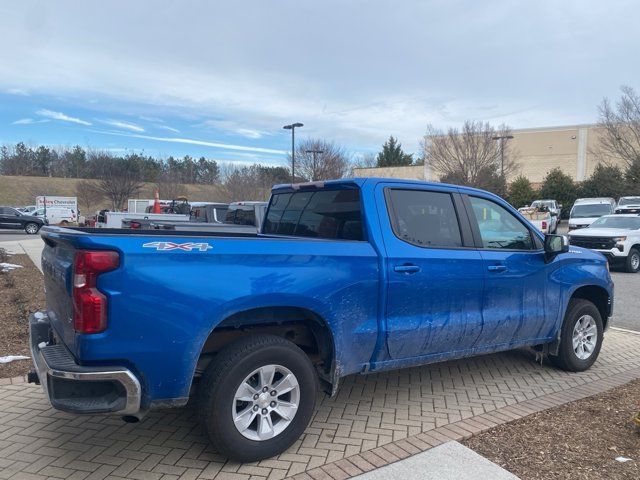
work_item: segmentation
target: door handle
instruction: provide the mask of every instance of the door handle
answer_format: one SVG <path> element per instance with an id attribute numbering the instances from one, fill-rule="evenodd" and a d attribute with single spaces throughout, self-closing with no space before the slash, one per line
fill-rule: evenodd
<path id="1" fill-rule="evenodd" d="M 408 264 L 406 265 L 397 265 L 394 267 L 394 271 L 400 273 L 412 274 L 415 273 L 419 272 L 421 269 L 418 265 L 414 265 Z"/>
<path id="2" fill-rule="evenodd" d="M 507 267 L 504 265 L 490 265 L 489 267 L 488 265 L 488 270 L 494 272 L 502 272 L 507 270 Z"/>

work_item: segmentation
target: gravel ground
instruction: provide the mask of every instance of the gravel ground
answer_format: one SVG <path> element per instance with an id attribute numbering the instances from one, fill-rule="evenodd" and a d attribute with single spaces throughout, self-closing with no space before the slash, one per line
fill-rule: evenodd
<path id="1" fill-rule="evenodd" d="M 497 427 L 463 442 L 467 446 L 525 480 L 532 479 L 636 479 L 640 478 L 640 431 L 633 424 L 632 417 L 640 408 L 640 380 L 636 380 L 607 392 L 526 417 L 520 420 Z M 624 457 L 632 459 L 624 463 L 617 461 L 615 457 Z"/>
<path id="2" fill-rule="evenodd" d="M 45 305 L 43 279 L 42 275 L 29 259 L 27 255 L 11 255 L 6 262 L 23 266 L 23 267 L 0 274 L 0 356 L 15 355 L 30 355 L 28 344 L 28 326 L 27 319 L 29 313 L 42 309 Z M 26 374 L 31 367 L 31 360 L 21 360 L 5 364 L 0 364 L 0 378 L 9 378 Z"/>

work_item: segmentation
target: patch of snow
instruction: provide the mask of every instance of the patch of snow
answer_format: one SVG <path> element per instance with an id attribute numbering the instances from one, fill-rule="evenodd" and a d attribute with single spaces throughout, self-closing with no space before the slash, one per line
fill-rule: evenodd
<path id="1" fill-rule="evenodd" d="M 20 360 L 26 360 L 31 358 L 27 356 L 17 355 L 8 355 L 10 356 L 6 356 L 0 357 L 0 364 L 9 363 L 13 361 Z"/>
<path id="2" fill-rule="evenodd" d="M 21 268 L 23 266 L 9 263 L 0 263 L 0 271 L 4 273 L 14 269 Z"/>

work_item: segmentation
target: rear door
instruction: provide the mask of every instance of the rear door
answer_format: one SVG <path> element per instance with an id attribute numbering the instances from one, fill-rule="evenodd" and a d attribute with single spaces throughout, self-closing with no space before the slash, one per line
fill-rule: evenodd
<path id="1" fill-rule="evenodd" d="M 399 359 L 468 349 L 473 347 L 482 330 L 482 294 L 484 275 L 483 260 L 473 244 L 470 228 L 461 199 L 456 190 L 450 187 L 430 186 L 397 187 L 383 184 L 377 187 L 376 200 L 381 217 L 381 229 L 387 255 L 387 302 L 386 307 L 387 341 L 390 358 Z"/>
<path id="2" fill-rule="evenodd" d="M 488 196 L 464 196 L 473 232 L 483 261 L 486 278 L 482 311 L 484 326 L 478 342 L 478 346 L 500 345 L 546 337 L 553 328 L 556 312 L 554 311 L 545 316 L 545 297 L 547 289 L 547 268 L 542 243 L 534 232 L 512 212 Z"/>

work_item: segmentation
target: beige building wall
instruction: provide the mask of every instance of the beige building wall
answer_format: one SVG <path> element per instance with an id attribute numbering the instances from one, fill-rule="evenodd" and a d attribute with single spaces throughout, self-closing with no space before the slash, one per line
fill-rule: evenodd
<path id="1" fill-rule="evenodd" d="M 602 161 L 602 156 L 598 154 L 601 129 L 596 125 L 578 125 L 572 126 L 524 129 L 512 131 L 514 138 L 509 141 L 509 150 L 513 152 L 517 159 L 518 169 L 510 176 L 509 181 L 522 174 L 535 184 L 540 184 L 549 171 L 557 167 L 577 181 L 583 181 L 592 174 L 597 164 Z M 353 170 L 356 176 L 401 178 L 437 181 L 440 176 L 435 172 L 431 172 L 428 165 L 422 166 L 375 168 L 357 168 Z M 607 162 L 624 168 L 624 163 L 621 159 L 607 158 Z"/>

